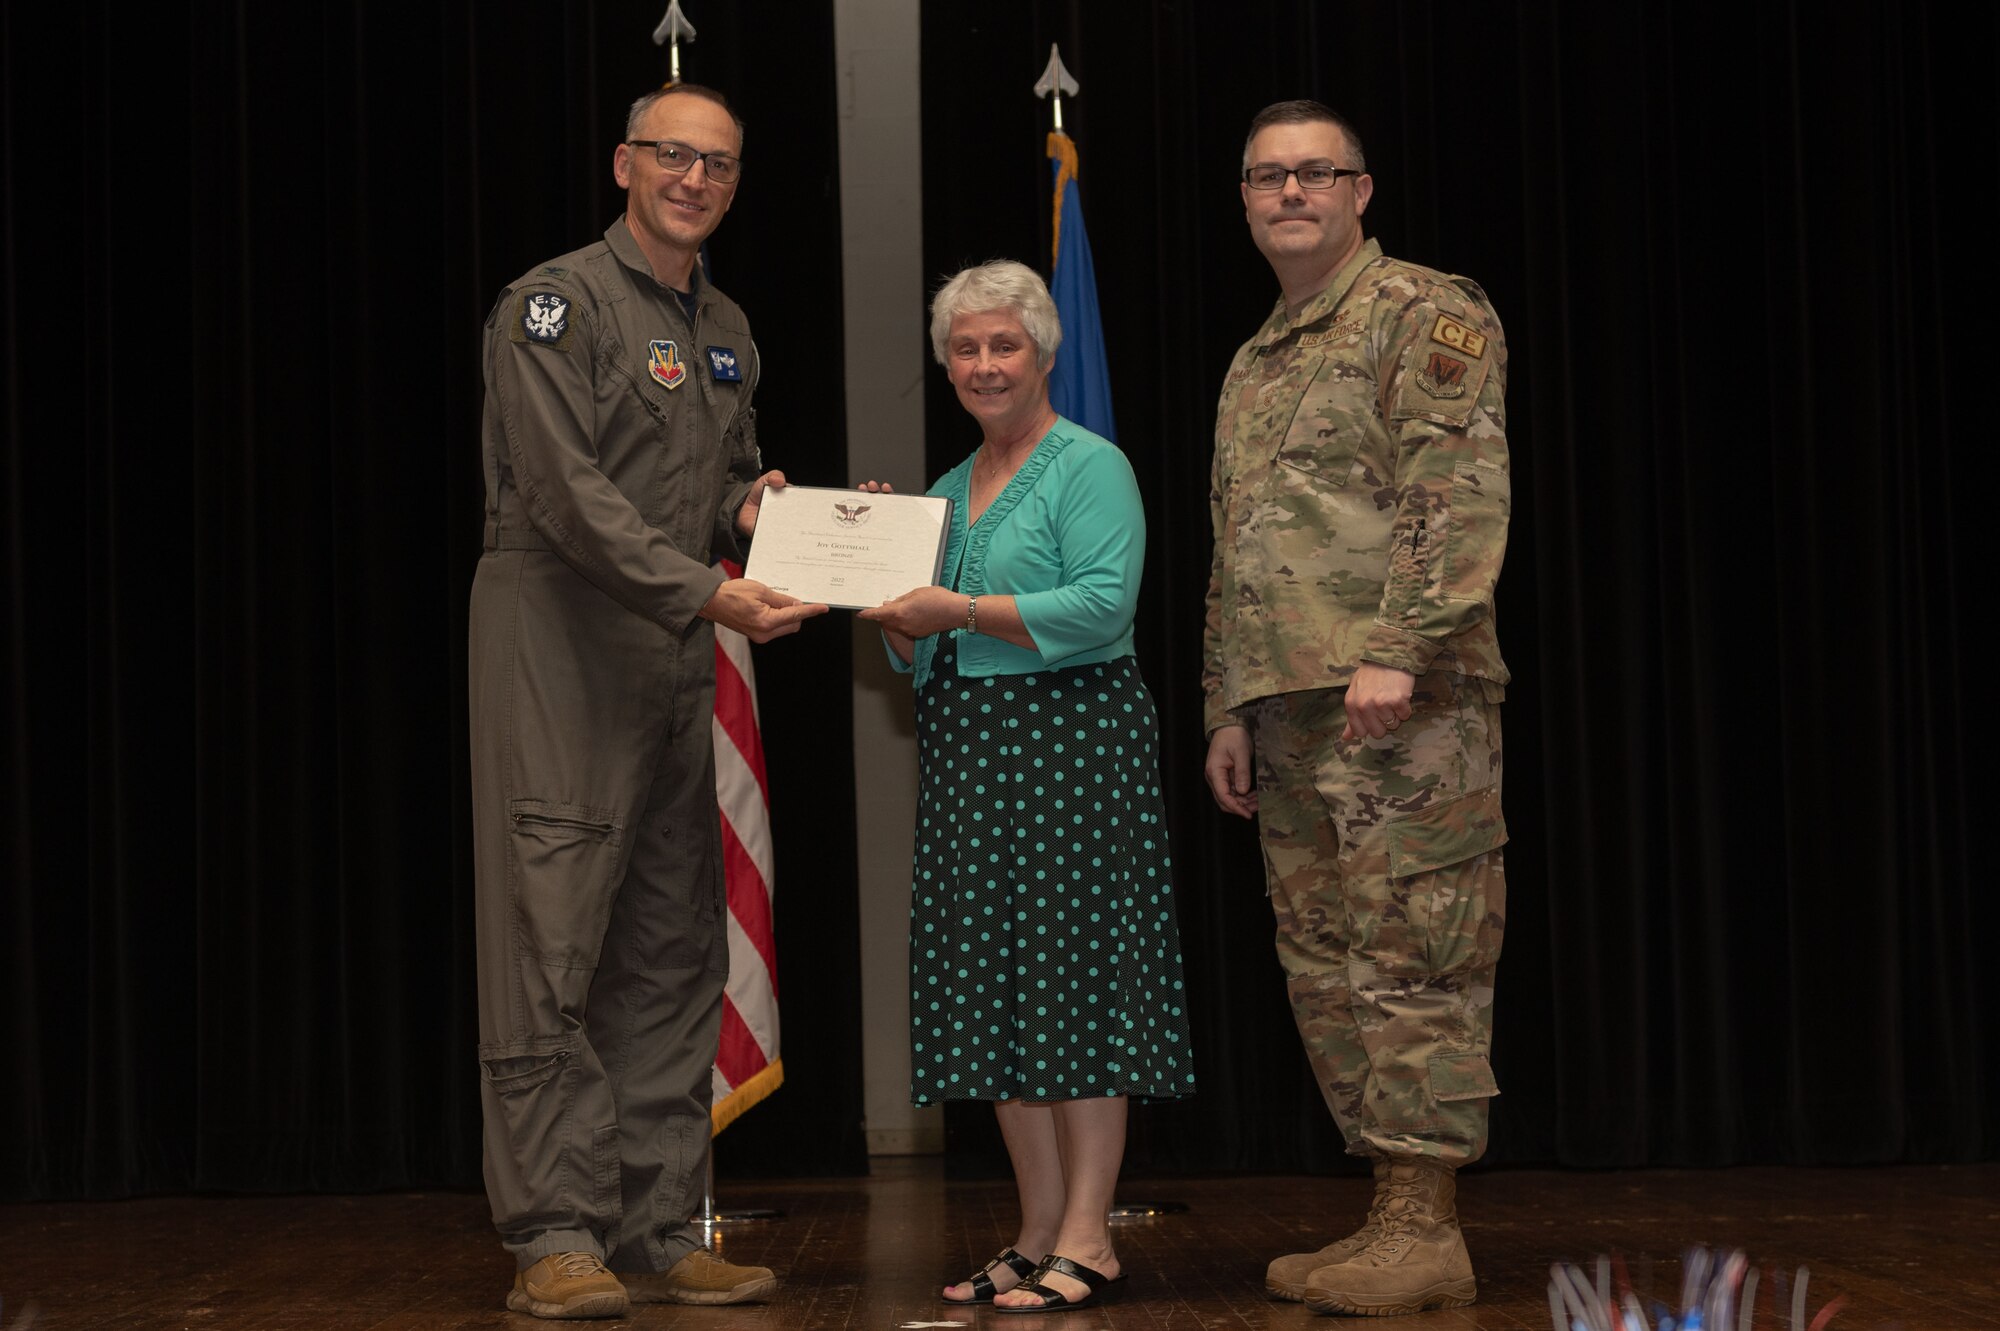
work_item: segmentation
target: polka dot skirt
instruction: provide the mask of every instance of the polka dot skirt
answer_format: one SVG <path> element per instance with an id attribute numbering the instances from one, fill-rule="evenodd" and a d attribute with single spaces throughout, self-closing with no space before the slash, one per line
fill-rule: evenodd
<path id="1" fill-rule="evenodd" d="M 1194 1077 L 1162 799 L 1157 771 L 1157 724 L 1152 702 L 1132 658 L 1029 675 L 959 678 L 953 638 L 944 639 L 916 707 L 921 756 L 911 928 L 913 1099 L 1058 1100 L 1109 1095 L 1172 1098 L 1194 1093 Z"/>

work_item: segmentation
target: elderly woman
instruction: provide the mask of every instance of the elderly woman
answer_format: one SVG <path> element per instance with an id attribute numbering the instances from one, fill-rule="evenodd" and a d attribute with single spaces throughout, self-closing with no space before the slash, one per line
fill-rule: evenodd
<path id="1" fill-rule="evenodd" d="M 1106 1223 L 1124 1147 L 1129 1097 L 1178 1098 L 1194 1087 L 1151 699 L 1133 661 L 1133 619 L 1144 554 L 1144 516 L 1131 465 L 1116 445 L 1059 417 L 1049 404 L 1048 375 L 1062 332 L 1041 278 L 1021 263 L 996 261 L 956 274 L 933 300 L 933 351 L 983 435 L 980 447 L 930 489 L 954 501 L 943 579 L 860 614 L 880 624 L 900 665 L 914 670 L 921 758 L 912 917 L 913 1100 L 990 1099 L 1013 1163 L 1022 1214 L 1014 1244 L 943 1298 L 1022 1314 L 1086 1306 L 1123 1275 Z"/>

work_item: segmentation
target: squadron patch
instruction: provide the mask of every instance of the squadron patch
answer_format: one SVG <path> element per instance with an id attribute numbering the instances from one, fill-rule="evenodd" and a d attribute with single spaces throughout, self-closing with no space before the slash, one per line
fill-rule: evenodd
<path id="1" fill-rule="evenodd" d="M 1464 362 L 1434 351 L 1424 368 L 1417 371 L 1416 378 L 1418 385 L 1430 396 L 1440 399 L 1457 398 L 1465 392 L 1465 377 L 1467 366 Z"/>
<path id="2" fill-rule="evenodd" d="M 1482 357 L 1486 348 L 1487 340 L 1485 336 L 1448 316 L 1440 314 L 1431 332 L 1431 339 L 1475 358 Z"/>
<path id="3" fill-rule="evenodd" d="M 706 348 L 711 367 L 713 378 L 718 381 L 737 382 L 742 381 L 742 374 L 734 348 L 710 346 Z"/>
<path id="4" fill-rule="evenodd" d="M 565 297 L 545 292 L 535 292 L 524 295 L 519 320 L 520 340 L 567 351 L 568 347 L 570 301 Z"/>
<path id="5" fill-rule="evenodd" d="M 680 358 L 676 343 L 670 340 L 654 340 L 649 343 L 648 367 L 651 377 L 669 390 L 677 389 L 684 380 L 686 372 L 685 365 Z"/>

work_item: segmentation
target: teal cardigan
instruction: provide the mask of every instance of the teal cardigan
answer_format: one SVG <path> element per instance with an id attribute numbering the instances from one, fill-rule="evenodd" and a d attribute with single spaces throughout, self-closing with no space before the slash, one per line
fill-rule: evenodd
<path id="1" fill-rule="evenodd" d="M 1144 559 L 1145 517 L 1132 467 L 1117 445 L 1060 417 L 975 525 L 967 525 L 970 478 L 976 453 L 939 479 L 927 493 L 950 497 L 953 505 L 942 582 L 968 595 L 1011 595 L 1038 648 L 1023 648 L 994 637 L 955 630 L 959 674 L 971 677 L 1019 674 L 1117 659 L 1133 651 L 1133 621 Z M 891 662 L 900 672 L 914 669 L 917 688 L 928 681 L 939 638 L 917 639 L 911 666 L 889 649 Z"/>

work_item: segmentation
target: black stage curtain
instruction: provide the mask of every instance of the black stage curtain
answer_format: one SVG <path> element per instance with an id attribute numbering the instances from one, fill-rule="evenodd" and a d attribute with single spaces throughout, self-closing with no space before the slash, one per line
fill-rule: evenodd
<path id="1" fill-rule="evenodd" d="M 0 1197 L 78 1197 L 189 1189 L 315 1190 L 479 1182 L 465 725 L 465 605 L 480 544 L 480 326 L 500 287 L 534 265 L 597 238 L 622 205 L 608 168 L 629 100 L 666 78 L 665 55 L 649 42 L 661 3 L 226 4 L 143 8 L 95 2 L 0 11 L 5 195 L 6 541 L 6 869 Z M 830 4 L 788 6 L 783 42 L 747 6 L 709 5 L 683 72 L 729 90 L 748 123 L 746 185 L 711 250 L 716 279 L 752 312 L 766 368 L 759 415 L 767 457 L 804 483 L 845 482 L 838 208 Z M 780 990 L 810 1021 L 784 1051 L 792 1083 L 723 1137 L 718 1174 L 863 1170 L 851 790 L 818 774 L 848 748 L 849 666 L 822 631 L 758 651 L 777 843 Z"/>
<path id="2" fill-rule="evenodd" d="M 1610 1166 L 1986 1159 L 2000 1141 L 2000 988 L 1978 958 L 2000 927 L 1991 892 L 1973 882 L 1967 821 L 1992 735 L 1968 649 L 1984 552 L 1974 452 L 1995 349 L 1989 220 L 1962 192 L 1996 162 L 1995 17 L 1914 5 L 1535 4 L 1025 3 L 1004 10 L 952 0 L 924 6 L 925 257 L 934 278 L 996 254 L 1049 264 L 1048 108 L 1028 93 L 1056 41 L 1083 91 L 1066 102 L 1096 264 L 1121 441 L 1138 468 L 1152 526 L 1138 652 L 1161 709 L 1200 1095 L 1135 1114 L 1134 1165 L 1232 1170 L 1346 1168 L 1283 1005 L 1254 838 L 1214 811 L 1200 780 L 1199 614 L 1208 568 L 1206 478 L 1216 391 L 1231 354 L 1269 311 L 1276 284 L 1248 240 L 1235 181 L 1246 123 L 1268 101 L 1311 95 L 1357 120 L 1377 187 L 1367 224 L 1388 252 L 1479 279 L 1508 329 L 1516 525 L 1498 615 L 1516 685 L 1509 692 L 1510 928 L 1499 976 L 1492 1161 Z M 978 441 L 940 374 L 927 394 L 933 475 Z M 990 1113 L 953 1111 L 950 1136 L 960 1157 L 991 1164 Z"/>

